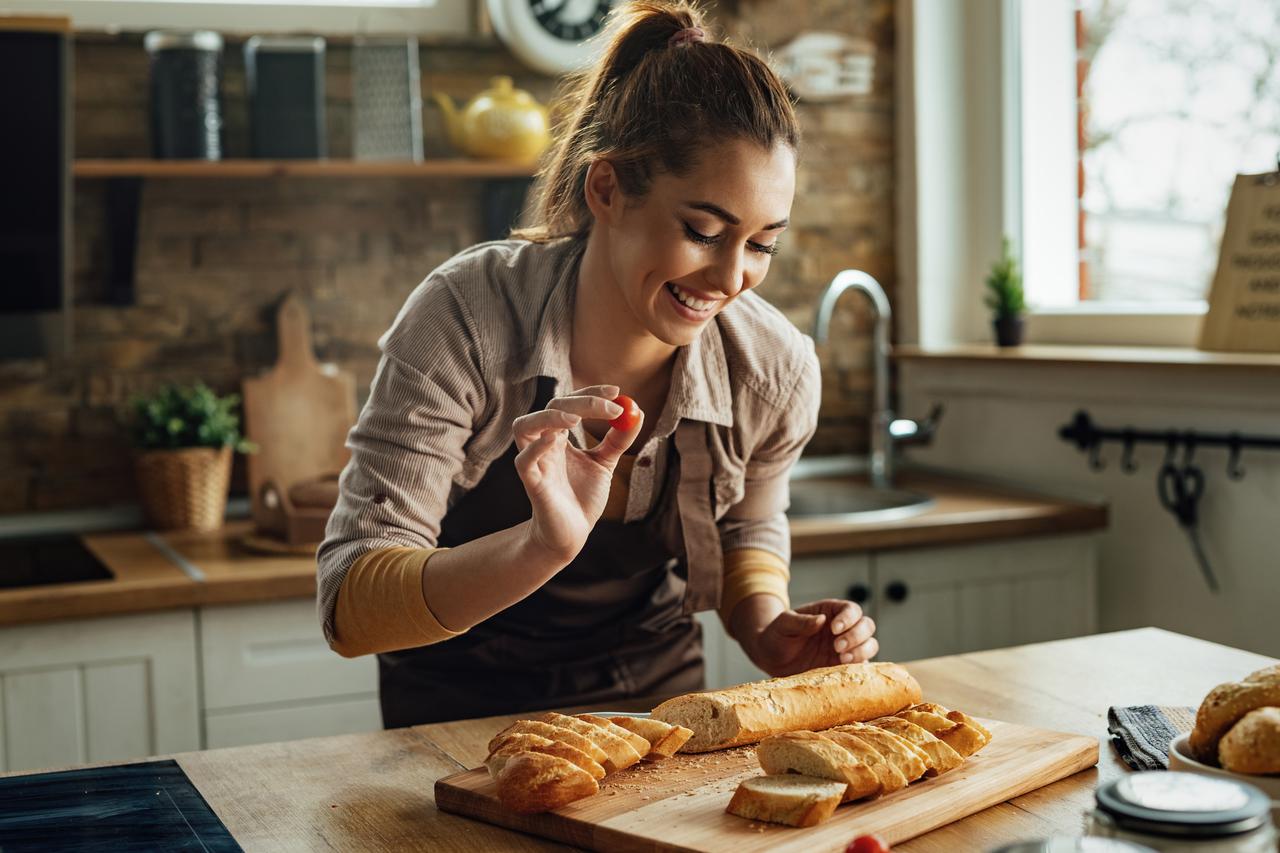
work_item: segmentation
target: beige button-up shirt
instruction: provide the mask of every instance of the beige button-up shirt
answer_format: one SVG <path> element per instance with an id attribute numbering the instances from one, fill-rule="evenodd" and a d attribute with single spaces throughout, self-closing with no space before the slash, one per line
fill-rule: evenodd
<path id="1" fill-rule="evenodd" d="M 558 395 L 573 390 L 569 359 L 573 304 L 584 240 L 565 238 L 543 244 L 512 240 L 486 242 L 463 251 L 436 269 L 415 289 L 379 343 L 382 355 L 367 402 L 346 441 L 352 456 L 340 478 L 340 495 L 318 552 L 318 607 L 327 640 L 333 642 L 333 615 L 338 592 L 349 568 L 363 553 L 389 547 L 435 548 L 443 517 L 512 443 L 512 422 L 531 408 L 539 376 L 555 380 Z M 668 522 L 659 526 L 673 551 L 692 561 L 718 561 L 723 550 L 761 548 L 790 561 L 788 472 L 816 428 L 821 376 L 812 341 L 758 295 L 747 291 L 725 308 L 694 342 L 678 350 L 668 399 L 648 440 L 637 450 L 623 522 L 637 521 L 657 510 Z M 663 489 L 677 429 L 692 422 L 705 439 L 681 450 L 699 456 L 675 467 L 709 473 L 711 517 L 704 524 L 675 508 L 677 489 Z M 577 447 L 590 446 L 580 424 L 570 434 Z"/>

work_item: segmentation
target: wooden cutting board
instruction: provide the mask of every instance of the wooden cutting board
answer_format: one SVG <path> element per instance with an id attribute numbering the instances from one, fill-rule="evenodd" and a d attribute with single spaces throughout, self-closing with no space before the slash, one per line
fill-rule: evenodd
<path id="1" fill-rule="evenodd" d="M 842 805 L 826 823 L 804 829 L 752 821 L 727 814 L 724 810 L 741 778 L 761 774 L 753 746 L 699 755 L 677 755 L 665 762 L 644 763 L 606 777 L 599 793 L 552 812 L 526 816 L 506 810 L 497 802 L 495 787 L 484 767 L 437 780 L 435 802 L 441 810 L 597 851 L 762 851 L 841 851 L 857 835 L 875 831 L 893 845 L 1041 787 L 1097 764 L 1100 749 L 1097 739 L 983 719 L 993 733 L 992 743 L 952 772 L 913 783 L 906 789 L 880 799 Z"/>
<path id="2" fill-rule="evenodd" d="M 260 446 L 258 452 L 248 456 L 247 469 L 254 520 L 260 520 L 260 487 L 268 478 L 287 491 L 294 484 L 320 475 L 339 472 L 351 455 L 345 446 L 346 435 L 356 419 L 356 392 L 354 375 L 317 362 L 312 348 L 309 312 L 297 294 L 290 294 L 278 309 L 278 360 L 273 367 L 258 377 L 244 379 L 242 386 L 246 436 Z"/>

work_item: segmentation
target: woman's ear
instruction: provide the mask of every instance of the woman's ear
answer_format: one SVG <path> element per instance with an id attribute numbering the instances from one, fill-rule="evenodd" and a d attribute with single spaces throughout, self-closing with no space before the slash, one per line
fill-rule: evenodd
<path id="1" fill-rule="evenodd" d="M 584 182 L 585 201 L 597 222 L 610 225 L 615 224 L 622 214 L 625 200 L 618 184 L 617 174 L 611 163 L 605 159 L 597 159 L 590 164 Z"/>

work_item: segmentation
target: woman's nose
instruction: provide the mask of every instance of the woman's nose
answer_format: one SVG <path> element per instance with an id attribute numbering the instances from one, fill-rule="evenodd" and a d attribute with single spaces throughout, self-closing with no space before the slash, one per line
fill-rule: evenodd
<path id="1" fill-rule="evenodd" d="M 726 247 L 724 251 L 720 252 L 706 272 L 707 279 L 718 292 L 722 293 L 728 298 L 734 297 L 748 286 L 746 280 L 746 270 L 741 251 L 733 247 Z"/>

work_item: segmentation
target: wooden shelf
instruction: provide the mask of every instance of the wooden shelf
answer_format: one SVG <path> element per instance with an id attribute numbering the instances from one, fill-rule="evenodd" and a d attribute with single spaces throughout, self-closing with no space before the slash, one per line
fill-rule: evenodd
<path id="1" fill-rule="evenodd" d="M 1209 370 L 1229 370 L 1280 373 L 1280 354 L 1236 352 L 1211 352 L 1183 347 L 1140 347 L 1073 345 L 1025 345 L 1020 347 L 1002 348 L 984 344 L 961 345 L 925 348 L 912 345 L 894 346 L 893 357 L 899 361 L 943 362 L 983 364 L 1071 365 L 1119 366 Z"/>
<path id="2" fill-rule="evenodd" d="M 516 163 L 457 158 L 429 160 L 420 162 L 398 161 L 310 160 L 256 160 L 250 159 L 211 161 L 132 159 L 81 159 L 74 162 L 74 176 L 82 178 L 250 178 L 273 177 L 405 177 L 484 178 L 533 177 L 537 163 Z"/>

